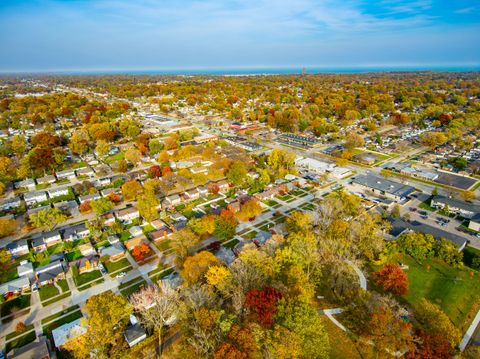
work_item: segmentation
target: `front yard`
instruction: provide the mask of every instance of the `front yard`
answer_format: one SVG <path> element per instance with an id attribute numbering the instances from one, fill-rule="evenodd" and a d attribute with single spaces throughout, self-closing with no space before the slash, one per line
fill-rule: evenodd
<path id="1" fill-rule="evenodd" d="M 113 262 L 109 261 L 105 263 L 106 271 L 110 274 L 114 273 L 126 268 L 131 267 L 130 263 L 127 258 L 123 258 Z"/>
<path id="2" fill-rule="evenodd" d="M 73 276 L 74 281 L 77 287 L 80 287 L 86 284 L 96 280 L 102 277 L 100 270 L 93 270 L 95 271 L 87 272 L 82 274 L 78 274 Z"/>
<path id="3" fill-rule="evenodd" d="M 1 304 L 1 307 L 0 312 L 2 317 L 9 315 L 16 312 L 21 311 L 21 310 L 30 307 L 30 302 L 31 296 L 32 295 L 29 294 L 25 295 L 21 295 L 13 299 L 11 299 Z"/>

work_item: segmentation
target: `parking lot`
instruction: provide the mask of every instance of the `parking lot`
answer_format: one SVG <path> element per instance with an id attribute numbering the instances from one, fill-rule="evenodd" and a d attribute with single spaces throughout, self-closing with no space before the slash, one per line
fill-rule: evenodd
<path id="1" fill-rule="evenodd" d="M 464 190 L 468 189 L 476 183 L 476 180 L 471 178 L 444 172 L 438 172 L 439 176 L 435 181 L 437 183 L 454 187 Z"/>

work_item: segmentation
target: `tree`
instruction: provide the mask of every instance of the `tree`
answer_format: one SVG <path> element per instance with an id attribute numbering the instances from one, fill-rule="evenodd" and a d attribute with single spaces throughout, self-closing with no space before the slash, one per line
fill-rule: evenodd
<path id="1" fill-rule="evenodd" d="M 224 208 L 219 215 L 221 216 L 217 216 L 215 220 L 215 233 L 217 237 L 220 241 L 225 241 L 225 240 L 233 238 L 236 232 L 237 221 L 233 212 Z"/>
<path id="2" fill-rule="evenodd" d="M 408 291 L 408 278 L 404 272 L 399 265 L 393 264 L 386 264 L 383 268 L 378 271 L 373 273 L 374 280 L 376 285 L 382 287 L 384 291 L 393 293 L 395 295 L 400 296 L 405 295 Z"/>
<path id="3" fill-rule="evenodd" d="M 138 263 L 144 260 L 145 260 L 146 256 L 150 255 L 151 249 L 149 245 L 145 243 L 142 243 L 142 244 L 135 246 L 132 251 L 132 255 Z"/>
<path id="4" fill-rule="evenodd" d="M 252 314 L 256 321 L 266 327 L 270 327 L 273 323 L 273 318 L 277 311 L 277 303 L 283 296 L 279 291 L 272 287 L 266 285 L 262 290 L 254 289 L 249 290 L 246 295 L 246 300 L 245 304 Z"/>
<path id="5" fill-rule="evenodd" d="M 159 165 L 153 165 L 149 168 L 148 173 L 149 177 L 152 178 L 158 178 L 162 176 L 162 171 Z"/>
<path id="6" fill-rule="evenodd" d="M 222 263 L 210 252 L 206 251 L 202 251 L 193 256 L 187 257 L 183 265 L 183 269 L 181 275 L 187 285 L 192 285 L 201 281 L 202 281 L 205 274 L 211 266 L 218 266 Z"/>
<path id="7" fill-rule="evenodd" d="M 30 214 L 29 219 L 32 225 L 37 228 L 44 228 L 48 230 L 52 230 L 56 225 L 61 223 L 65 221 L 67 217 L 60 209 L 56 208 L 47 208 L 34 213 Z"/>
<path id="8" fill-rule="evenodd" d="M 127 201 L 132 201 L 137 199 L 139 195 L 143 194 L 143 189 L 140 183 L 135 180 L 131 180 L 124 183 L 121 188 L 122 189 L 122 193 L 124 197 Z"/>
<path id="9" fill-rule="evenodd" d="M 191 218 L 187 224 L 190 229 L 197 234 L 201 236 L 206 235 L 210 235 L 214 233 L 215 229 L 215 216 L 211 215 L 206 215 L 200 218 Z"/>
<path id="10" fill-rule="evenodd" d="M 400 206 L 397 204 L 395 204 L 392 209 L 391 212 L 391 217 L 394 218 L 399 218 L 401 214 L 400 213 Z"/>
<path id="11" fill-rule="evenodd" d="M 119 356 L 126 348 L 126 343 L 124 337 L 124 331 L 128 323 L 130 314 L 132 313 L 132 307 L 126 298 L 110 291 L 107 291 L 100 294 L 89 297 L 82 311 L 86 314 L 85 324 L 87 328 L 86 333 L 80 336 L 66 342 L 64 348 L 72 353 L 75 358 L 85 358 L 90 357 L 91 353 L 94 353 L 95 357 L 103 359 Z"/>
<path id="12" fill-rule="evenodd" d="M 191 247 L 198 243 L 200 239 L 192 230 L 186 228 L 173 233 L 172 239 L 172 247 L 176 253 L 176 257 L 179 263 L 177 264 L 180 268 L 185 259 L 188 255 Z"/>
<path id="13" fill-rule="evenodd" d="M 233 325 L 228 335 L 227 340 L 222 343 L 214 354 L 214 359 L 253 358 L 257 357 L 259 353 L 255 337 L 252 332 L 248 327 L 241 327 L 237 325 Z"/>
<path id="14" fill-rule="evenodd" d="M 78 130 L 73 133 L 73 134 L 70 140 L 69 148 L 71 149 L 73 153 L 81 155 L 85 153 L 89 150 L 89 138 L 88 134 L 84 131 L 82 130 Z"/>
<path id="15" fill-rule="evenodd" d="M 2 238 L 10 235 L 14 233 L 16 229 L 16 221 L 13 219 L 0 219 L 0 238 Z"/>
<path id="16" fill-rule="evenodd" d="M 244 221 L 254 218 L 258 215 L 262 213 L 262 207 L 258 201 L 256 199 L 252 198 L 243 204 L 238 214 L 237 215 L 238 218 Z"/>
<path id="17" fill-rule="evenodd" d="M 98 215 L 104 214 L 105 213 L 109 211 L 114 207 L 114 203 L 113 203 L 107 198 L 103 197 L 96 200 L 91 200 L 90 205 L 94 212 Z"/>
<path id="18" fill-rule="evenodd" d="M 0 156 L 0 181 L 8 181 L 12 179 L 14 177 L 15 173 L 15 167 L 12 161 L 9 157 L 4 156 Z"/>
<path id="19" fill-rule="evenodd" d="M 27 145 L 25 137 L 24 137 L 20 135 L 16 135 L 12 137 L 11 146 L 12 150 L 15 154 L 19 156 L 23 156 L 26 153 Z"/>
<path id="20" fill-rule="evenodd" d="M 85 201 L 80 204 L 79 209 L 81 213 L 86 213 L 91 211 L 92 210 L 91 201 Z"/>
<path id="21" fill-rule="evenodd" d="M 364 139 L 360 135 L 353 133 L 354 134 L 349 134 L 344 146 L 347 150 L 351 150 L 358 147 L 363 147 L 365 143 Z"/>
<path id="22" fill-rule="evenodd" d="M 159 206 L 160 202 L 154 194 L 147 193 L 138 197 L 137 208 L 140 214 L 145 220 L 150 222 L 154 220 L 159 218 L 159 214 L 157 208 Z"/>
<path id="23" fill-rule="evenodd" d="M 18 333 L 24 332 L 25 331 L 27 327 L 24 322 L 20 322 L 22 321 L 18 322 L 17 323 L 15 327 L 15 331 Z"/>
<path id="24" fill-rule="evenodd" d="M 460 332 L 453 324 L 445 313 L 441 310 L 439 306 L 429 302 L 423 297 L 416 308 L 415 318 L 416 318 L 425 332 L 431 335 L 437 335 L 446 338 L 451 348 L 454 349 L 459 343 L 461 336 Z"/>
<path id="25" fill-rule="evenodd" d="M 217 288 L 220 292 L 224 292 L 228 287 L 231 280 L 232 276 L 230 272 L 227 267 L 221 266 L 211 266 L 208 270 L 205 276 L 207 283 L 212 286 Z"/>
<path id="26" fill-rule="evenodd" d="M 305 233 L 309 230 L 311 221 L 311 215 L 308 213 L 304 213 L 299 211 L 295 211 L 287 218 L 285 222 L 285 226 L 286 230 L 290 233 Z"/>
<path id="27" fill-rule="evenodd" d="M 432 149 L 434 149 L 439 146 L 447 142 L 448 138 L 447 137 L 444 133 L 440 132 L 425 132 L 425 133 L 421 135 L 421 141 L 422 145 L 426 146 Z"/>
<path id="28" fill-rule="evenodd" d="M 471 201 L 475 199 L 475 192 L 467 190 L 461 192 L 461 198 L 466 201 Z"/>
<path id="29" fill-rule="evenodd" d="M 232 183 L 237 186 L 241 185 L 245 182 L 248 170 L 246 164 L 241 161 L 237 160 L 232 162 L 226 174 L 227 179 Z"/>
<path id="30" fill-rule="evenodd" d="M 160 140 L 156 139 L 153 139 L 149 141 L 149 151 L 151 155 L 155 155 L 161 152 L 163 148 L 163 144 Z"/>
<path id="31" fill-rule="evenodd" d="M 140 162 L 142 155 L 140 151 L 139 150 L 132 147 L 125 152 L 125 159 L 134 165 L 135 165 Z"/>
<path id="32" fill-rule="evenodd" d="M 329 358 L 330 347 L 328 335 L 320 318 L 315 308 L 304 302 L 298 301 L 287 301 L 284 299 L 279 302 L 278 307 L 278 312 L 276 317 L 276 321 L 295 335 L 300 341 L 300 346 L 301 358 Z"/>
<path id="33" fill-rule="evenodd" d="M 103 157 L 107 155 L 110 149 L 110 145 L 107 141 L 103 140 L 98 140 L 97 143 L 95 150 L 96 154 L 101 157 Z"/>
<path id="34" fill-rule="evenodd" d="M 130 296 L 130 301 L 132 304 L 134 311 L 138 313 L 144 325 L 150 328 L 154 328 L 157 333 L 158 339 L 158 346 L 162 351 L 163 337 L 165 326 L 169 326 L 175 323 L 177 319 L 177 315 L 179 308 L 180 300 L 178 291 L 172 288 L 169 283 L 167 283 L 160 281 L 159 286 L 152 286 L 146 287 L 135 293 Z"/>
<path id="35" fill-rule="evenodd" d="M 126 161 L 124 159 L 117 161 L 117 171 L 121 173 L 126 173 L 128 169 L 128 165 Z"/>
<path id="36" fill-rule="evenodd" d="M 267 158 L 267 164 L 274 170 L 275 178 L 283 178 L 286 174 L 290 173 L 294 173 L 296 172 L 294 163 L 296 155 L 293 153 L 277 148 L 274 148 Z"/>

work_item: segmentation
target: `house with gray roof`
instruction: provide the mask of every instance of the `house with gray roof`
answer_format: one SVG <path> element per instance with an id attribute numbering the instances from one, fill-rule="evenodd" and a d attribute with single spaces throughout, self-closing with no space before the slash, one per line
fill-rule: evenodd
<path id="1" fill-rule="evenodd" d="M 358 176 L 352 179 L 352 184 L 356 185 L 373 193 L 377 195 L 386 197 L 395 201 L 401 201 L 406 199 L 409 195 L 415 191 L 415 188 L 409 185 L 407 185 L 373 174 L 367 174 Z"/>
<path id="2" fill-rule="evenodd" d="M 453 213 L 469 219 L 473 218 L 475 215 L 480 213 L 480 206 L 475 204 L 466 202 L 452 198 L 447 197 L 443 196 L 434 196 L 431 201 L 431 207 L 442 209 L 447 209 L 449 213 Z"/>

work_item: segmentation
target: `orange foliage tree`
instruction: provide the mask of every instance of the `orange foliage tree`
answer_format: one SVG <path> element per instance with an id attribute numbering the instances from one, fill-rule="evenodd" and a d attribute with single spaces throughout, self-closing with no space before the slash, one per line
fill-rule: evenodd
<path id="1" fill-rule="evenodd" d="M 386 264 L 383 268 L 378 271 L 373 273 L 373 276 L 375 284 L 383 288 L 386 292 L 390 292 L 396 295 L 400 296 L 406 294 L 408 291 L 408 278 L 404 272 L 399 265 L 393 264 Z"/>

